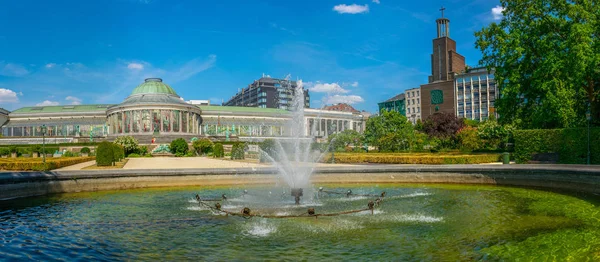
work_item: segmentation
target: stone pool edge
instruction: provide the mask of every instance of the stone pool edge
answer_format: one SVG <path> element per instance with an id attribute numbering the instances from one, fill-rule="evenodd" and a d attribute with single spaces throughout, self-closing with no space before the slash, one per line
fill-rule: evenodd
<path id="1" fill-rule="evenodd" d="M 317 167 L 311 179 L 313 183 L 440 183 L 463 184 L 482 184 L 539 187 L 580 191 L 588 193 L 600 194 L 600 167 L 580 165 L 356 165 L 345 166 Z M 57 193 L 61 193 L 160 187 L 270 184 L 277 180 L 276 169 L 272 167 L 254 168 L 185 169 L 135 170 L 90 170 L 35 172 L 0 172 L 0 200 Z"/>

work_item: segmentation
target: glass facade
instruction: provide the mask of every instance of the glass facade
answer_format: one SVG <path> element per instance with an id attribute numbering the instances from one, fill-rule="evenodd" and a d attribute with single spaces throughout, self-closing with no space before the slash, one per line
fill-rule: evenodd
<path id="1" fill-rule="evenodd" d="M 498 95 L 493 73 L 488 74 L 487 70 L 473 70 L 473 73 L 459 76 L 455 79 L 456 101 L 456 113 L 458 117 L 482 121 L 489 118 L 490 114 L 494 114 L 494 102 Z"/>
<path id="2" fill-rule="evenodd" d="M 108 116 L 108 122 L 111 127 L 112 134 L 155 133 L 185 133 L 198 134 L 198 128 L 200 117 L 197 113 L 182 110 L 160 109 L 149 110 L 145 109 L 141 110 L 129 110 L 113 113 Z"/>

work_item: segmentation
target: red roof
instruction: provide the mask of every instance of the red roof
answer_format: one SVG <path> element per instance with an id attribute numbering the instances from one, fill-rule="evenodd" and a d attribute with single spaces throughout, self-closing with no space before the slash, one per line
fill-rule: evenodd
<path id="1" fill-rule="evenodd" d="M 361 112 L 357 110 L 348 104 L 344 103 L 341 103 L 337 104 L 329 106 L 326 106 L 322 109 L 326 110 L 333 111 L 350 112 L 355 113 L 359 113 Z"/>

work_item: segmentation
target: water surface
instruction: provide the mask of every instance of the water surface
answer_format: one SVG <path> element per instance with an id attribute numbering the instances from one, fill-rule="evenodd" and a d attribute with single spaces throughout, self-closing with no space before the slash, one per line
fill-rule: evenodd
<path id="1" fill-rule="evenodd" d="M 337 192 L 344 192 L 349 189 L 358 194 L 379 194 L 385 190 L 388 197 L 372 216 L 370 212 L 333 217 L 280 219 L 227 217 L 214 214 L 193 200 L 196 193 L 206 198 L 216 198 L 225 192 L 230 200 L 222 203 L 224 209 L 237 211 L 247 206 L 257 213 L 284 215 L 305 213 L 308 207 L 314 207 L 318 214 L 365 208 L 368 201 L 375 197 L 332 195 L 317 196 L 314 192 L 306 191 L 301 207 L 294 206 L 292 197 L 281 198 L 282 189 L 260 187 L 234 188 L 223 187 L 150 189 L 53 195 L 0 202 L 0 258 L 8 260 L 32 259 L 37 260 L 211 260 L 386 260 L 406 261 L 417 260 L 513 260 L 519 258 L 526 260 L 600 260 L 600 210 L 594 197 L 572 195 L 529 189 L 486 186 L 444 185 L 318 185 Z M 243 189 L 248 189 L 249 195 L 242 196 Z"/>

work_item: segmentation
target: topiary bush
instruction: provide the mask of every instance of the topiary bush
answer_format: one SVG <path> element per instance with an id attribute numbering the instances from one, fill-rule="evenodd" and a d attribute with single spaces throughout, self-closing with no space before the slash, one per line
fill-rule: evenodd
<path id="1" fill-rule="evenodd" d="M 135 153 L 138 148 L 138 140 L 131 136 L 120 136 L 113 142 L 118 145 L 122 146 L 125 155 L 128 155 L 132 153 Z"/>
<path id="2" fill-rule="evenodd" d="M 220 143 L 215 143 L 213 149 L 213 157 L 216 158 L 220 158 L 224 157 L 224 149 L 222 144 Z"/>
<path id="3" fill-rule="evenodd" d="M 244 152 L 245 154 L 245 149 L 246 145 L 243 143 L 236 143 L 232 146 L 231 157 L 232 160 L 245 159 Z"/>
<path id="4" fill-rule="evenodd" d="M 74 157 L 75 155 L 75 153 L 70 151 L 65 151 L 62 155 L 62 157 Z"/>
<path id="5" fill-rule="evenodd" d="M 552 129 L 530 130 L 520 130 L 514 131 L 514 155 L 516 163 L 526 163 L 530 161 L 535 154 L 548 153 L 558 153 L 558 162 L 564 164 L 586 164 L 587 160 L 587 128 L 570 128 L 568 129 Z M 590 128 L 590 138 L 591 164 L 600 164 L 600 128 Z"/>
<path id="6" fill-rule="evenodd" d="M 96 152 L 96 160 L 97 166 L 110 166 L 113 164 L 114 160 L 114 144 L 106 141 L 99 143 Z"/>
<path id="7" fill-rule="evenodd" d="M 179 157 L 183 156 L 187 153 L 188 149 L 188 145 L 184 138 L 179 138 L 177 139 L 176 139 L 171 142 L 170 147 L 171 153 L 172 153 Z"/>
<path id="8" fill-rule="evenodd" d="M 194 149 L 194 151 L 198 154 L 206 155 L 207 154 L 213 150 L 213 146 L 214 146 L 213 142 L 209 139 L 208 138 L 204 138 L 202 139 L 193 141 L 192 145 Z"/>
<path id="9" fill-rule="evenodd" d="M 84 147 L 79 151 L 84 154 L 89 154 L 91 151 L 89 147 Z"/>
<path id="10" fill-rule="evenodd" d="M 125 156 L 125 153 L 123 148 L 121 145 L 113 143 L 113 160 L 114 162 L 118 162 L 122 160 Z"/>
<path id="11" fill-rule="evenodd" d="M 40 145 L 32 145 L 30 149 L 32 153 L 40 153 L 42 150 L 42 146 Z"/>

